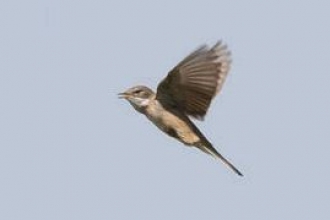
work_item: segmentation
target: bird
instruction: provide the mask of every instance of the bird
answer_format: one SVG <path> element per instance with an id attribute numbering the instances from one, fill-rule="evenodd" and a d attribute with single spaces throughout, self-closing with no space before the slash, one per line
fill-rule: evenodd
<path id="1" fill-rule="evenodd" d="M 201 45 L 187 56 L 172 69 L 168 73 L 166 77 L 158 84 L 156 92 L 144 85 L 138 85 L 130 88 L 125 91 L 118 94 L 120 99 L 125 99 L 132 105 L 135 110 L 144 115 L 155 125 L 162 131 L 171 137 L 176 139 L 181 142 L 186 146 L 195 147 L 212 156 L 219 159 L 239 176 L 244 176 L 233 164 L 218 152 L 204 135 L 193 122 L 192 119 L 203 120 L 210 106 L 212 99 L 219 93 L 222 88 L 231 66 L 231 53 L 228 49 L 227 45 L 218 40 L 215 45 L 210 47 L 206 44 Z"/>

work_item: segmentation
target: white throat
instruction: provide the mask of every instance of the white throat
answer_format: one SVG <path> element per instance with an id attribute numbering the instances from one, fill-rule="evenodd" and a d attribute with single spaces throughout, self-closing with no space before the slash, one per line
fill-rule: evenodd
<path id="1" fill-rule="evenodd" d="M 136 98 L 132 99 L 134 100 L 129 100 L 131 103 L 137 107 L 147 107 L 149 105 L 150 99 Z"/>
<path id="2" fill-rule="evenodd" d="M 144 107 L 149 105 L 150 100 L 148 99 L 145 99 L 141 100 L 141 106 L 145 106 Z"/>

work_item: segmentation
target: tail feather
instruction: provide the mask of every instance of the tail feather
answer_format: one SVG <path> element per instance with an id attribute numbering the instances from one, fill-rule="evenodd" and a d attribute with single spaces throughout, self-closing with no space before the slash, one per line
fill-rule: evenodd
<path id="1" fill-rule="evenodd" d="M 219 159 L 224 163 L 237 174 L 240 176 L 243 176 L 243 174 L 231 163 L 224 157 L 213 147 L 211 143 L 206 143 L 198 142 L 195 146 L 197 147 L 204 152 L 213 156 Z"/>

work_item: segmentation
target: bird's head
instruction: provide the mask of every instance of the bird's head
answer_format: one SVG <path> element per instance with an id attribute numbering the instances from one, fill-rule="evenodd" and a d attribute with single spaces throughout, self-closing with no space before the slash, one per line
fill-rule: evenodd
<path id="1" fill-rule="evenodd" d="M 120 99 L 121 98 L 128 100 L 129 102 L 137 111 L 142 112 L 144 108 L 148 106 L 149 105 L 149 101 L 153 98 L 154 94 L 154 92 L 149 88 L 145 86 L 135 86 L 123 92 L 118 94 Z"/>

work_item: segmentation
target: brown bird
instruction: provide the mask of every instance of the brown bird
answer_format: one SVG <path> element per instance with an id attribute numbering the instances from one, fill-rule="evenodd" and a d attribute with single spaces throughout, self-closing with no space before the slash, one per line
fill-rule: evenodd
<path id="1" fill-rule="evenodd" d="M 218 41 L 211 49 L 207 45 L 203 45 L 189 55 L 168 73 L 167 77 L 158 85 L 157 94 L 145 86 L 135 86 L 118 95 L 119 97 L 128 100 L 131 105 L 139 112 L 143 114 L 161 130 L 170 136 L 178 140 L 188 146 L 193 146 L 198 148 L 204 152 L 222 160 L 226 165 L 239 175 L 243 176 L 241 172 L 216 150 L 208 140 L 194 124 L 189 117 L 202 120 L 206 114 L 212 99 L 221 89 L 224 82 L 229 71 L 231 62 L 230 53 L 225 45 Z"/>

